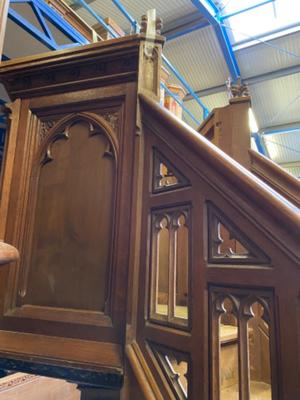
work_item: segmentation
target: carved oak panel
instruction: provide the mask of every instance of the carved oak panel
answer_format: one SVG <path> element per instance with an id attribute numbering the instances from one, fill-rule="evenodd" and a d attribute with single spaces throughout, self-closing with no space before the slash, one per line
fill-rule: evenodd
<path id="1" fill-rule="evenodd" d="M 36 160 L 31 177 L 32 193 L 30 201 L 35 210 L 29 223 L 33 227 L 27 241 L 31 243 L 28 257 L 21 267 L 22 274 L 19 287 L 20 303 L 43 306 L 104 311 L 107 286 L 107 272 L 110 262 L 110 254 L 116 166 L 115 154 L 112 143 L 103 128 L 92 124 L 92 122 L 79 119 L 71 121 L 68 125 L 55 129 L 44 145 L 40 157 Z"/>

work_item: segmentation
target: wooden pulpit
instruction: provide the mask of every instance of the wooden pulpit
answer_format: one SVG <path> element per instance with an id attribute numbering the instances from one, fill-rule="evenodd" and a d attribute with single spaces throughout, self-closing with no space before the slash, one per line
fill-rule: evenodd
<path id="1" fill-rule="evenodd" d="M 20 260 L 0 272 L 0 368 L 54 376 L 85 384 L 94 384 L 115 387 L 123 383 L 123 346 L 125 339 L 126 306 L 131 232 L 130 218 L 135 206 L 133 198 L 133 183 L 135 175 L 135 149 L 139 140 L 137 102 L 137 92 L 143 90 L 158 98 L 160 90 L 159 84 L 160 56 L 163 39 L 158 36 L 152 40 L 150 51 L 145 51 L 150 42 L 141 34 L 91 45 L 4 62 L 0 67 L 0 78 L 13 102 L 8 106 L 10 125 L 6 147 L 1 189 L 0 220 L 0 237 L 20 250 Z"/>

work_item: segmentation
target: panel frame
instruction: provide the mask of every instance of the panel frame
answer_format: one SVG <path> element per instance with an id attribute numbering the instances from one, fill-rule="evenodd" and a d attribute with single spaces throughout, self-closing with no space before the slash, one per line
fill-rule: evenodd
<path id="1" fill-rule="evenodd" d="M 118 204 L 123 203 L 130 193 L 130 184 L 127 179 L 131 162 L 132 144 L 124 138 L 124 128 L 133 131 L 135 115 L 129 115 L 125 117 L 126 111 L 136 96 L 136 82 L 95 89 L 83 90 L 56 95 L 55 94 L 31 99 L 16 100 L 16 104 L 20 102 L 20 120 L 15 128 L 18 138 L 17 145 L 11 142 L 11 147 L 7 150 L 16 160 L 12 174 L 8 178 L 6 170 L 4 176 L 11 181 L 11 191 L 3 196 L 1 202 L 5 201 L 5 195 L 9 195 L 11 200 L 0 230 L 5 231 L 5 236 L 11 242 L 16 243 L 22 254 L 24 250 L 21 243 L 22 239 L 19 234 L 22 228 L 16 226 L 16 220 L 13 216 L 18 215 L 18 225 L 24 215 L 24 209 L 26 205 L 28 190 L 25 183 L 38 146 L 38 139 L 29 134 L 32 128 L 38 128 L 41 124 L 38 120 L 37 115 L 47 119 L 51 114 L 51 109 L 58 110 L 64 106 L 63 114 L 72 111 L 78 116 L 79 110 L 83 110 L 83 115 L 90 117 L 89 109 L 102 108 L 104 113 L 118 113 L 119 119 L 115 134 L 109 123 L 102 118 L 98 118 L 108 131 L 112 132 L 116 148 L 120 148 L 123 155 L 119 162 L 127 167 L 118 169 L 117 186 Z M 17 307 L 14 300 L 16 292 L 16 280 L 18 265 L 14 263 L 8 271 L 2 271 L 3 280 L 6 284 L 6 289 L 1 291 L 2 295 L 0 301 L 2 315 L 0 326 L 2 330 L 21 331 L 25 329 L 28 333 L 48 335 L 53 333 L 57 336 L 119 343 L 121 339 L 124 322 L 124 311 L 125 301 L 119 297 L 110 299 L 106 307 L 105 313 L 97 312 L 91 312 L 42 307 Z M 126 262 L 119 260 L 125 257 L 127 253 L 119 249 L 115 255 L 114 266 L 110 274 L 110 292 L 124 286 Z M 129 215 L 123 211 L 115 216 L 117 225 L 123 229 L 117 228 L 118 234 L 124 235 Z M 24 153 L 28 151 L 31 156 L 25 161 Z M 48 133 L 49 136 L 55 127 L 52 127 Z M 6 293 L 5 299 L 2 293 Z"/>

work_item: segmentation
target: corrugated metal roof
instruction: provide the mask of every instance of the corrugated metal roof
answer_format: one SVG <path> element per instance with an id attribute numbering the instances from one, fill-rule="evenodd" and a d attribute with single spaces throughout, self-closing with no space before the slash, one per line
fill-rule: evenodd
<path id="1" fill-rule="evenodd" d="M 258 83 L 250 86 L 250 93 L 252 97 L 252 103 L 255 115 L 260 129 L 276 125 L 299 122 L 300 108 L 300 73 L 291 75 Z"/>
<path id="2" fill-rule="evenodd" d="M 103 18 L 109 17 L 113 19 L 126 33 L 130 32 L 130 24 L 128 21 L 114 5 L 111 0 L 99 0 L 101 1 L 95 0 L 97 1 L 89 2 L 89 6 L 95 11 L 95 13 Z M 67 2 L 71 7 L 75 6 L 76 12 L 86 22 L 91 26 L 92 26 L 98 23 L 96 19 L 85 9 L 81 7 L 78 9 L 76 1 L 71 0 L 67 0 Z"/>
<path id="3" fill-rule="evenodd" d="M 300 37 L 300 31 L 292 34 L 272 40 L 268 44 L 262 43 L 236 51 L 236 55 L 243 78 L 246 78 L 254 76 L 300 64 L 300 51 L 299 47 Z"/>
<path id="4" fill-rule="evenodd" d="M 277 134 L 271 134 L 263 135 L 263 139 L 266 146 L 269 154 L 272 160 L 280 164 L 288 163 L 293 162 L 300 162 L 300 128 L 299 131 Z"/>
<path id="5" fill-rule="evenodd" d="M 224 84 L 229 75 L 228 69 L 225 61 L 222 55 L 217 39 L 213 30 L 211 27 L 206 27 L 202 29 L 166 43 L 164 50 L 164 53 L 177 68 L 182 75 L 184 75 L 195 91 L 216 85 Z"/>
<path id="6" fill-rule="evenodd" d="M 214 31 L 211 27 L 206 27 L 165 43 L 164 53 L 185 78 L 195 91 L 223 85 L 228 77 L 229 72 Z M 263 80 L 258 83 L 250 83 L 250 90 L 254 112 L 260 128 L 291 123 L 300 123 L 300 73 L 294 73 L 280 78 Z M 275 39 L 267 44 L 259 44 L 236 51 L 236 55 L 243 79 L 285 69 L 289 67 L 300 66 L 300 31 Z M 121 0 L 124 6 L 133 17 L 139 21 L 141 16 L 149 9 L 155 8 L 158 14 L 164 21 L 164 26 L 179 24 L 180 20 L 185 18 L 193 13 L 199 14 L 190 0 L 167 1 L 163 0 Z M 10 20 L 8 20 L 6 36 L 10 40 L 5 43 L 4 53 L 11 58 L 48 51 L 46 47 Z M 266 145 L 275 161 L 280 162 L 299 160 L 298 153 L 300 146 L 300 135 L 294 135 L 290 133 L 285 135 L 265 135 Z M 95 0 L 88 3 L 95 12 L 103 17 L 111 16 L 127 33 L 131 30 L 128 22 L 111 0 Z M 226 92 L 222 92 L 203 97 L 202 100 L 209 110 L 226 105 L 228 101 Z M 202 110 L 194 100 L 184 102 L 186 106 L 199 120 L 202 120 Z M 76 7 L 76 11 L 90 26 L 97 23 L 96 19 L 84 9 Z M 22 11 L 30 21 L 36 25 L 36 18 L 29 10 L 28 5 L 21 5 Z M 59 42 L 64 43 L 65 38 L 55 31 L 55 36 Z M 196 128 L 196 124 L 186 115 L 185 120 Z M 69 4 L 75 4 L 76 0 L 65 0 Z M 170 77 L 170 82 L 176 82 L 175 77 Z M 52 26 L 52 30 L 57 29 Z"/>
<path id="7" fill-rule="evenodd" d="M 136 1 L 128 0 L 123 0 L 122 3 L 129 13 L 138 21 L 140 21 L 141 16 L 146 13 L 150 9 L 156 9 L 157 15 L 158 16 L 163 19 L 164 25 L 176 20 L 184 15 L 187 15 L 195 11 L 195 8 L 189 0 L 164 1 L 160 0 L 153 0 L 149 1 L 143 0 Z M 130 25 L 117 8 L 112 2 L 111 0 L 94 0 L 96 1 L 89 2 L 89 4 L 97 14 L 103 17 L 112 17 L 126 32 L 130 32 Z M 81 8 L 75 10 L 85 21 L 91 25 L 96 23 L 95 19 L 86 11 Z M 67 0 L 68 4 L 76 8 L 76 1 L 72 0 Z"/>

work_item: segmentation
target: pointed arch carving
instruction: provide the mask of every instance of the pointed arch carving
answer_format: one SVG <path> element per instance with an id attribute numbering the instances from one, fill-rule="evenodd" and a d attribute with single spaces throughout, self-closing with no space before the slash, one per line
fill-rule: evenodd
<path id="1" fill-rule="evenodd" d="M 70 128 L 79 121 L 86 121 L 89 125 L 89 132 L 91 136 L 98 134 L 105 134 L 108 138 L 110 145 L 107 154 L 110 154 L 117 159 L 118 151 L 118 141 L 115 132 L 105 118 L 96 114 L 87 112 L 81 112 L 79 113 L 73 113 L 66 116 L 57 121 L 52 123 L 50 127 L 44 136 L 43 142 L 38 153 L 37 158 L 43 163 L 51 160 L 51 147 L 54 142 L 61 139 L 68 139 Z"/>
<path id="2" fill-rule="evenodd" d="M 18 305 L 28 305 L 89 310 L 103 312 L 109 296 L 110 279 L 109 274 L 112 268 L 114 212 L 115 207 L 118 152 L 118 142 L 114 132 L 108 123 L 101 117 L 92 113 L 84 112 L 71 114 L 60 119 L 50 128 L 36 154 L 32 168 L 29 193 L 29 203 L 34 212 L 28 214 L 27 231 L 24 240 L 26 251 L 23 258 L 18 289 Z M 68 281 L 72 274 L 72 288 L 68 288 Z"/>

